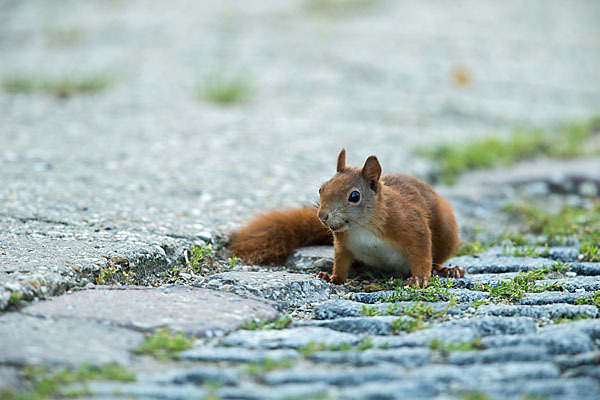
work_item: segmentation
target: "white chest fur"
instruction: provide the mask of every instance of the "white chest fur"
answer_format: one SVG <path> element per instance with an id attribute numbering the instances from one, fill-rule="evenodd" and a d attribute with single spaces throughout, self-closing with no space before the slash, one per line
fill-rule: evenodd
<path id="1" fill-rule="evenodd" d="M 372 267 L 399 270 L 405 273 L 410 273 L 410 269 L 404 255 L 398 250 L 381 241 L 377 236 L 367 229 L 359 228 L 354 228 L 348 231 L 348 237 L 347 246 L 349 250 L 356 258 Z"/>

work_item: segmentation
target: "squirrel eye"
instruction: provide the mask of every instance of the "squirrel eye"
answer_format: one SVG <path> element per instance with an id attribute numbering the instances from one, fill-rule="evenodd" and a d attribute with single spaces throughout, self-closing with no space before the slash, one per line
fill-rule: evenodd
<path id="1" fill-rule="evenodd" d="M 354 203 L 358 202 L 360 199 L 360 193 L 357 191 L 353 191 L 349 196 L 348 201 Z"/>

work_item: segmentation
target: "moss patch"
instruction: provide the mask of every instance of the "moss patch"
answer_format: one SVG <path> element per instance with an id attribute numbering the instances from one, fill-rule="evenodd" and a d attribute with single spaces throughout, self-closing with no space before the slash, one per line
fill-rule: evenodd
<path id="1" fill-rule="evenodd" d="M 481 339 L 477 338 L 470 341 L 456 342 L 444 342 L 443 340 L 436 338 L 429 343 L 429 347 L 434 350 L 445 352 L 460 351 L 472 351 L 481 350 L 483 347 L 481 341 Z"/>
<path id="2" fill-rule="evenodd" d="M 403 281 L 398 282 L 393 294 L 382 296 L 382 301 L 385 302 L 410 301 L 419 301 L 432 302 L 447 301 L 452 297 L 452 293 L 449 289 L 453 287 L 454 285 L 452 281 L 448 279 L 442 281 L 438 276 L 433 276 L 430 281 L 429 286 L 425 288 L 417 288 L 410 286 L 405 287 Z"/>
<path id="3" fill-rule="evenodd" d="M 569 236 L 576 236 L 580 241 L 579 251 L 584 256 L 584 260 L 596 262 L 600 262 L 600 202 L 595 202 L 593 206 L 589 208 L 581 208 L 569 206 L 565 207 L 556 214 L 549 214 L 540 209 L 530 205 L 510 205 L 505 208 L 505 211 L 522 222 L 531 233 L 544 235 L 549 243 L 555 243 L 559 244 L 563 243 L 564 239 Z"/>
<path id="4" fill-rule="evenodd" d="M 562 283 L 558 282 L 539 284 L 535 281 L 547 279 L 547 274 L 552 270 L 546 266 L 540 269 L 524 272 L 519 272 L 515 277 L 505 281 L 501 281 L 496 285 L 493 286 L 488 284 L 484 285 L 480 284 L 474 287 L 475 290 L 485 291 L 489 292 L 490 300 L 496 302 L 506 300 L 510 302 L 515 302 L 523 298 L 526 293 L 537 293 L 547 291 L 558 291 L 563 290 Z"/>
<path id="5" fill-rule="evenodd" d="M 249 79 L 243 75 L 234 75 L 216 71 L 209 74 L 203 81 L 198 90 L 200 98 L 221 105 L 234 105 L 249 100 L 252 91 Z"/>
<path id="6" fill-rule="evenodd" d="M 273 321 L 259 321 L 253 318 L 246 321 L 239 327 L 242 329 L 251 330 L 274 329 L 278 330 L 287 328 L 293 320 L 290 315 L 284 314 L 286 315 L 281 315 Z"/>
<path id="7" fill-rule="evenodd" d="M 172 332 L 169 328 L 162 328 L 149 336 L 146 339 L 138 348 L 134 350 L 134 353 L 139 354 L 146 354 L 151 355 L 162 361 L 166 361 L 170 359 L 176 359 L 180 351 L 191 348 L 196 338 L 187 338 L 182 332 L 176 333 Z"/>
<path id="8" fill-rule="evenodd" d="M 488 168 L 498 165 L 509 165 L 522 160 L 545 156 L 547 157 L 570 158 L 596 153 L 599 149 L 591 148 L 587 143 L 592 135 L 598 130 L 597 118 L 593 118 L 584 123 L 573 123 L 564 125 L 557 132 L 548 132 L 540 130 L 516 130 L 506 139 L 491 137 L 464 144 L 443 144 L 432 150 L 426 150 L 420 151 L 424 156 L 433 160 L 439 164 L 440 172 L 440 179 L 447 184 L 453 184 L 461 174 L 469 170 Z"/>
<path id="9" fill-rule="evenodd" d="M 68 98 L 76 95 L 87 94 L 94 94 L 102 91 L 108 87 L 112 81 L 110 77 L 106 75 L 90 75 L 92 76 L 74 77 L 44 78 L 28 76 L 15 76 L 4 78 L 2 82 L 2 86 L 4 90 L 10 93 L 17 94 L 42 93 L 54 96 L 58 98 Z"/>

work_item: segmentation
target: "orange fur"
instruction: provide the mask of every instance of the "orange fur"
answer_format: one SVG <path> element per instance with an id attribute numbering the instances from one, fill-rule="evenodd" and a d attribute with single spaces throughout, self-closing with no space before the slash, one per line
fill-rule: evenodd
<path id="1" fill-rule="evenodd" d="M 302 207 L 302 208 L 279 211 L 273 211 L 259 215 L 231 235 L 229 247 L 234 254 L 248 262 L 258 264 L 283 263 L 286 259 L 295 249 L 304 246 L 332 243 L 332 234 L 319 220 L 316 213 L 316 208 Z"/>

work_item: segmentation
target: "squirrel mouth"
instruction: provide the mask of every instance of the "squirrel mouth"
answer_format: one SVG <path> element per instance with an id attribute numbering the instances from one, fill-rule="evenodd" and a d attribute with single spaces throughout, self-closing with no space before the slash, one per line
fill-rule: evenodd
<path id="1" fill-rule="evenodd" d="M 332 232 L 339 232 L 347 229 L 344 228 L 347 228 L 348 224 L 349 221 L 344 221 L 344 222 L 338 225 L 332 226 L 334 225 L 330 225 L 329 228 Z"/>

